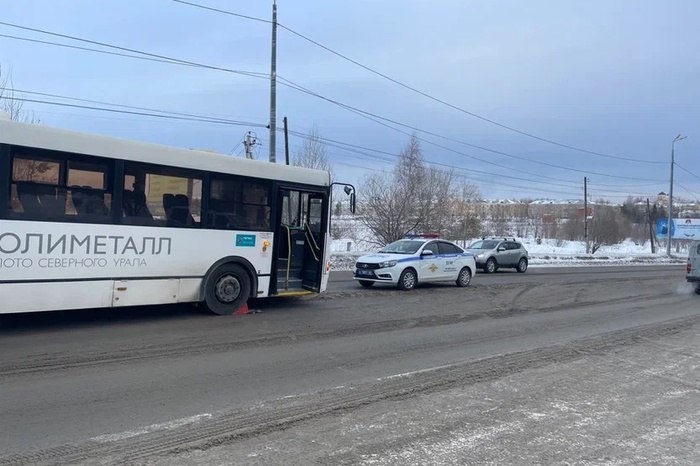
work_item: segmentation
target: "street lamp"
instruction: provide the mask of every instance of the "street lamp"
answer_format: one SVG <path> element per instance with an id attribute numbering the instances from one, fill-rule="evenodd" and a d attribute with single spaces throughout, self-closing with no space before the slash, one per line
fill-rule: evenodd
<path id="1" fill-rule="evenodd" d="M 667 254 L 670 258 L 671 254 L 672 224 L 672 213 L 673 191 L 673 187 L 674 165 L 675 164 L 674 147 L 675 142 L 685 139 L 688 136 L 681 136 L 679 133 L 672 142 L 671 163 L 670 186 L 669 192 L 668 207 L 667 239 Z"/>

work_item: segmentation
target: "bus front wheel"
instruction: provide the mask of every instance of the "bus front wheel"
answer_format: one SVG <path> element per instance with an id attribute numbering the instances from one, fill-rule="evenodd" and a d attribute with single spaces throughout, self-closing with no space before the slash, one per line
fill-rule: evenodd
<path id="1" fill-rule="evenodd" d="M 213 313 L 221 315 L 230 315 L 244 305 L 250 295 L 251 285 L 250 279 L 244 268 L 239 265 L 230 263 L 221 265 L 210 275 L 206 282 L 204 296 L 207 307 Z"/>

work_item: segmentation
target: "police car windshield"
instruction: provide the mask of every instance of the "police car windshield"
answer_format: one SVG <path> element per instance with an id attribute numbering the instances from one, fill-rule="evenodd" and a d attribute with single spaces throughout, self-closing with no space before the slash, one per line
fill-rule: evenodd
<path id="1" fill-rule="evenodd" d="M 421 246 L 426 242 L 423 241 L 401 240 L 388 244 L 378 252 L 386 253 L 407 254 L 411 254 L 416 253 Z"/>
<path id="2" fill-rule="evenodd" d="M 472 244 L 469 248 L 470 249 L 492 249 L 496 247 L 498 245 L 499 241 L 491 241 L 488 240 L 484 241 L 478 241 Z"/>

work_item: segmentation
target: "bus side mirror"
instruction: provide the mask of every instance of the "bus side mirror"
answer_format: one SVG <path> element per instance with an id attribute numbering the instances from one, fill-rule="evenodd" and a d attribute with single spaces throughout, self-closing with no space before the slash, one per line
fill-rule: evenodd
<path id="1" fill-rule="evenodd" d="M 350 211 L 354 214 L 356 210 L 356 192 L 354 186 L 348 183 L 333 182 L 330 186 L 331 188 L 331 196 L 332 194 L 332 189 L 334 185 L 343 185 L 343 190 L 345 194 L 350 196 Z"/>

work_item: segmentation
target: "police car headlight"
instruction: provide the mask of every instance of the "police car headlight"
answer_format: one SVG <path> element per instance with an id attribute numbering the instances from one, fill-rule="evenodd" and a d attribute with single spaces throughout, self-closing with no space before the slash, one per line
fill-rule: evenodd
<path id="1" fill-rule="evenodd" d="M 483 258 L 484 256 L 483 252 L 482 254 L 478 254 L 477 257 L 478 258 Z"/>
<path id="2" fill-rule="evenodd" d="M 386 261 L 379 263 L 379 268 L 383 268 L 392 267 L 396 265 L 397 264 L 397 260 L 388 260 L 390 261 Z"/>

